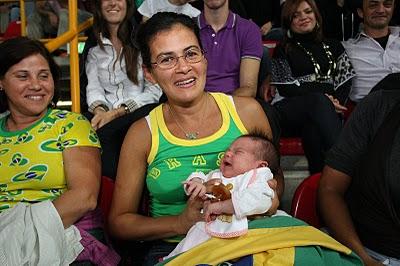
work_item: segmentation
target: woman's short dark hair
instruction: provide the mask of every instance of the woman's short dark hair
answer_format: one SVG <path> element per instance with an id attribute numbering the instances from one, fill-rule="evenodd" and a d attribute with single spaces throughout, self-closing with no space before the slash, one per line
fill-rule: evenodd
<path id="1" fill-rule="evenodd" d="M 151 62 L 150 43 L 157 34 L 163 31 L 170 30 L 174 25 L 180 24 L 184 26 L 190 30 L 194 33 L 197 39 L 201 49 L 202 49 L 200 38 L 200 31 L 198 26 L 193 19 L 188 16 L 183 14 L 179 14 L 171 12 L 159 12 L 154 15 L 148 20 L 139 27 L 137 38 L 141 52 L 143 63 L 146 67 L 151 68 Z"/>
<path id="2" fill-rule="evenodd" d="M 287 33 L 290 29 L 293 19 L 293 17 L 298 7 L 302 2 L 306 2 L 309 4 L 315 15 L 317 24 L 315 29 L 316 33 L 315 38 L 316 36 L 316 40 L 322 40 L 323 36 L 322 27 L 322 23 L 323 23 L 321 15 L 316 4 L 314 0 L 288 0 L 283 4 L 282 15 L 281 13 L 282 26 L 284 33 Z M 287 34 L 284 35 L 285 40 L 287 38 Z"/>
<path id="3" fill-rule="evenodd" d="M 57 84 L 59 79 L 60 71 L 58 66 L 55 62 L 50 53 L 44 45 L 39 41 L 30 39 L 26 37 L 19 37 L 7 40 L 0 44 L 0 79 L 2 80 L 10 68 L 24 59 L 32 55 L 39 54 L 45 58 L 49 65 L 50 71 L 52 75 L 54 82 L 54 96 L 52 100 L 55 105 L 58 101 L 59 93 L 57 89 Z M 0 93 L 0 113 L 5 111 L 8 109 L 8 105 L 6 96 L 3 89 Z"/>

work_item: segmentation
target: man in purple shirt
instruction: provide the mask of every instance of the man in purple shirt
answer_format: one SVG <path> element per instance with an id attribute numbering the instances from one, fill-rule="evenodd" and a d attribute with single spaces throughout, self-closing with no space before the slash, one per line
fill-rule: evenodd
<path id="1" fill-rule="evenodd" d="M 242 96 L 256 97 L 257 81 L 261 58 L 263 53 L 262 42 L 259 28 L 256 24 L 233 13 L 229 9 L 228 0 L 204 0 L 204 9 L 202 13 L 198 18 L 198 22 L 200 29 L 200 35 L 202 43 L 208 63 L 206 89 L 207 91 L 220 92 Z"/>

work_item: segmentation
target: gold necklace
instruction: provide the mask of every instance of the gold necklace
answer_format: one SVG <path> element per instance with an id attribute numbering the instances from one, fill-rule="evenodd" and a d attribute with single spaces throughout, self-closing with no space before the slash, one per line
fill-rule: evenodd
<path id="1" fill-rule="evenodd" d="M 329 49 L 330 47 L 323 42 L 322 43 L 323 48 L 326 55 L 328 59 L 328 69 L 326 75 L 323 75 L 321 69 L 320 65 L 318 63 L 315 59 L 312 53 L 305 48 L 300 42 L 296 42 L 296 43 L 309 57 L 313 65 L 316 79 L 316 81 L 324 81 L 329 79 L 333 77 L 331 76 L 335 70 L 336 66 L 336 63 L 330 50 Z"/>
<path id="2" fill-rule="evenodd" d="M 171 104 L 167 103 L 167 106 L 172 118 L 180 129 L 184 134 L 186 139 L 190 140 L 194 140 L 198 138 L 199 134 L 199 131 L 189 132 L 186 131 L 179 122 L 176 117 L 173 108 L 169 105 Z M 206 93 L 206 99 L 205 106 L 202 118 L 200 122 L 199 127 L 201 128 L 205 117 L 206 109 L 207 111 L 208 99 L 208 93 Z"/>

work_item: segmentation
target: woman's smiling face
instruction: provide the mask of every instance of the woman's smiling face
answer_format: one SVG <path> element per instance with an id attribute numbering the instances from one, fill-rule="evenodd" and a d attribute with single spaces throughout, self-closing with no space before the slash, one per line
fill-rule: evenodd
<path id="1" fill-rule="evenodd" d="M 160 32 L 154 36 L 150 42 L 150 49 L 152 68 L 145 68 L 146 78 L 154 83 L 158 83 L 168 98 L 168 99 L 184 103 L 189 103 L 204 91 L 206 79 L 206 73 L 207 63 L 204 57 L 197 63 L 189 63 L 185 60 L 185 56 L 192 51 L 197 52 L 201 50 L 197 36 L 188 28 L 181 24 L 175 24 L 170 29 Z M 168 57 L 177 57 L 177 64 L 169 69 L 163 69 L 154 63 Z"/>
<path id="2" fill-rule="evenodd" d="M 296 11 L 293 15 L 291 25 L 291 30 L 296 33 L 301 34 L 303 34 L 308 33 L 313 31 L 317 23 L 315 14 L 311 6 L 305 1 L 304 1 L 299 4 L 299 5 L 296 10 Z"/>
<path id="3" fill-rule="evenodd" d="M 54 95 L 54 82 L 49 65 L 45 58 L 39 54 L 35 54 L 25 58 L 18 63 L 12 66 L 6 73 L 4 77 L 0 81 L 0 85 L 4 90 L 7 97 L 9 111 L 20 116 L 40 116 L 44 114 Z"/>

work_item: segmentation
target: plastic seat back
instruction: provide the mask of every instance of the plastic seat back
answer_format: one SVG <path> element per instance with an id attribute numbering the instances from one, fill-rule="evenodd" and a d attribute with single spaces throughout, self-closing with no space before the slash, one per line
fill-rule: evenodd
<path id="1" fill-rule="evenodd" d="M 313 226 L 317 228 L 321 228 L 322 224 L 317 211 L 317 191 L 321 173 L 317 173 L 304 179 L 297 188 L 295 192 L 292 200 L 291 213 L 292 216 L 302 220 Z"/>
<path id="2" fill-rule="evenodd" d="M 101 186 L 99 196 L 99 206 L 103 213 L 105 219 L 105 223 L 107 223 L 107 218 L 110 210 L 114 187 L 114 180 L 106 176 L 102 176 L 101 181 Z"/>
<path id="3" fill-rule="evenodd" d="M 10 22 L 5 32 L 4 33 L 3 38 L 5 39 L 9 39 L 14 38 L 20 36 L 21 36 L 21 22 L 19 21 L 12 21 L 14 22 Z"/>

